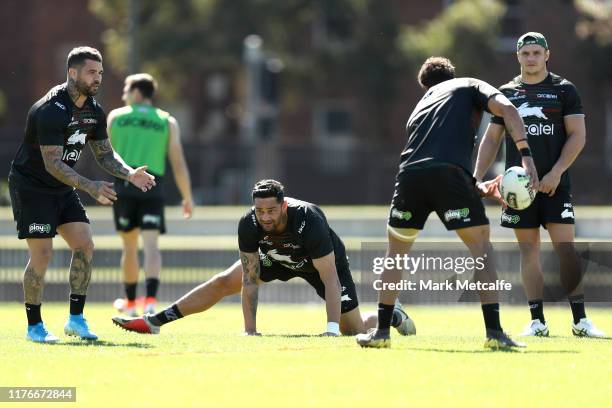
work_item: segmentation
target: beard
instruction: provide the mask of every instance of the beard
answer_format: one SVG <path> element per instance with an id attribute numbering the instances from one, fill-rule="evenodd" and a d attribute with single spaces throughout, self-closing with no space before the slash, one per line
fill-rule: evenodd
<path id="1" fill-rule="evenodd" d="M 84 95 L 89 96 L 95 96 L 99 90 L 100 82 L 93 82 L 92 84 L 88 84 L 85 82 L 77 79 L 76 83 L 76 87 L 79 92 Z"/>

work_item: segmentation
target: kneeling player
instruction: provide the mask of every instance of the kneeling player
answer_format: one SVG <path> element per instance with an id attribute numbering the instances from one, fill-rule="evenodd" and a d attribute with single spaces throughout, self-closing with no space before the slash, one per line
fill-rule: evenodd
<path id="1" fill-rule="evenodd" d="M 257 335 L 256 318 L 259 284 L 276 280 L 287 281 L 295 277 L 305 279 L 326 302 L 327 326 L 324 335 L 354 334 L 361 333 L 376 325 L 377 319 L 374 314 L 363 318 L 359 311 L 356 290 L 350 271 L 344 245 L 340 239 L 330 227 L 322 210 L 313 204 L 285 197 L 282 184 L 274 180 L 263 180 L 255 184 L 252 194 L 254 205 L 240 220 L 238 231 L 240 259 L 229 268 L 191 291 L 165 310 L 155 315 L 147 315 L 137 318 L 114 317 L 113 322 L 127 330 L 143 333 L 159 334 L 160 326 L 185 316 L 207 310 L 223 298 L 238 293 L 242 288 L 242 306 L 244 317 L 246 335 Z M 403 335 L 415 334 L 414 324 L 396 301 L 391 324 Z"/>

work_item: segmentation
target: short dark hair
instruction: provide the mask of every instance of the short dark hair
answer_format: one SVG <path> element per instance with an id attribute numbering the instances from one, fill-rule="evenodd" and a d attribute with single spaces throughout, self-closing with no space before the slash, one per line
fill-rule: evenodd
<path id="1" fill-rule="evenodd" d="M 86 60 L 93 60 L 102 63 L 103 61 L 101 53 L 96 49 L 91 47 L 85 46 L 80 46 L 72 49 L 69 53 L 67 57 L 67 68 L 72 68 L 78 66 L 82 66 Z"/>
<path id="2" fill-rule="evenodd" d="M 429 88 L 447 80 L 455 78 L 455 69 L 450 60 L 444 57 L 429 57 L 423 64 L 420 69 L 418 76 L 418 81 L 423 88 Z"/>
<path id="3" fill-rule="evenodd" d="M 278 203 L 282 203 L 284 200 L 284 186 L 279 182 L 275 180 L 271 179 L 264 179 L 266 180 L 261 180 L 256 183 L 253 188 L 252 195 L 253 201 L 256 198 L 264 198 L 275 197 Z"/>
<path id="4" fill-rule="evenodd" d="M 139 73 L 137 74 L 130 75 L 125 79 L 125 83 L 129 85 L 129 90 L 138 89 L 144 98 L 151 99 L 154 95 L 157 89 L 157 83 L 153 77 L 149 74 L 145 73 Z"/>

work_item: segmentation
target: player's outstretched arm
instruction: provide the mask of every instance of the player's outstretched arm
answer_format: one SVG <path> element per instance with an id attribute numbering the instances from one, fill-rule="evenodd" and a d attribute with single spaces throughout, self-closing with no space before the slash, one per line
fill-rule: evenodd
<path id="1" fill-rule="evenodd" d="M 109 205 L 118 198 L 113 188 L 113 184 L 105 181 L 93 181 L 83 177 L 62 161 L 63 150 L 63 146 L 47 145 L 41 145 L 40 147 L 46 171 L 54 177 L 65 184 L 87 192 L 89 194 L 101 204 L 105 205 Z"/>
<path id="2" fill-rule="evenodd" d="M 259 256 L 257 252 L 249 253 L 240 251 L 240 258 L 243 270 L 243 278 L 241 296 L 245 330 L 245 334 L 250 335 L 258 335 L 256 328 L 256 317 L 258 302 L 258 281 L 260 274 L 260 269 Z"/>
<path id="3" fill-rule="evenodd" d="M 488 108 L 491 113 L 504 119 L 505 127 L 506 130 L 514 142 L 517 148 L 521 152 L 522 158 L 522 165 L 530 179 L 532 189 L 537 191 L 539 186 L 539 179 L 535 165 L 530 151 L 527 137 L 525 132 L 524 123 L 516 108 L 503 94 L 496 94 L 488 100 Z"/>
<path id="4" fill-rule="evenodd" d="M 155 184 L 154 176 L 146 172 L 147 166 L 142 166 L 135 169 L 127 165 L 119 155 L 113 149 L 109 139 L 104 139 L 100 140 L 91 140 L 88 142 L 96 160 L 101 167 L 110 174 L 114 176 L 128 181 L 145 192 L 151 189 Z"/>
<path id="5" fill-rule="evenodd" d="M 168 155 L 176 183 L 182 197 L 183 214 L 185 218 L 190 218 L 193 211 L 193 204 L 190 177 L 189 171 L 186 162 L 180 138 L 180 128 L 177 121 L 173 116 L 168 119 L 170 133 Z"/>
<path id="6" fill-rule="evenodd" d="M 333 251 L 331 253 L 321 258 L 313 259 L 313 265 L 317 270 L 325 286 L 325 294 L 327 317 L 327 328 L 323 335 L 330 335 L 335 336 L 339 335 L 339 325 L 341 314 L 341 288 L 335 264 L 335 255 Z"/>

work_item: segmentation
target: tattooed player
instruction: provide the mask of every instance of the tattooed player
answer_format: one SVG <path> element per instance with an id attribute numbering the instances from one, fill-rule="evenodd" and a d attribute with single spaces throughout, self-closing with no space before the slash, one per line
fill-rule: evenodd
<path id="1" fill-rule="evenodd" d="M 67 82 L 54 87 L 41 99 L 34 104 L 28 113 L 24 139 L 12 163 L 9 178 L 9 183 L 13 212 L 19 239 L 26 239 L 30 257 L 24 273 L 23 284 L 28 327 L 26 338 L 34 342 L 55 343 L 59 339 L 47 331 L 41 319 L 41 305 L 45 273 L 52 255 L 52 239 L 58 232 L 73 251 L 69 277 L 70 289 L 70 314 L 64 328 L 65 334 L 95 341 L 98 337 L 91 332 L 83 315 L 86 294 L 92 271 L 93 242 L 92 233 L 86 213 L 75 189 L 83 190 L 104 205 L 111 205 L 117 198 L 111 182 L 88 180 L 72 169 L 78 160 L 85 144 L 89 144 L 99 165 L 111 175 L 127 180 L 145 192 L 155 185 L 154 177 L 146 172 L 146 166 L 134 169 L 126 165 L 114 151 L 107 137 L 105 113 L 93 97 L 100 87 L 103 72 L 101 55 L 98 50 L 88 47 L 78 47 L 69 52 L 67 59 Z"/>

